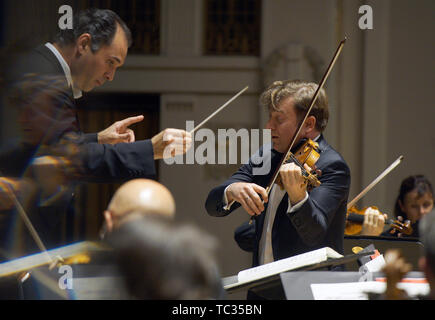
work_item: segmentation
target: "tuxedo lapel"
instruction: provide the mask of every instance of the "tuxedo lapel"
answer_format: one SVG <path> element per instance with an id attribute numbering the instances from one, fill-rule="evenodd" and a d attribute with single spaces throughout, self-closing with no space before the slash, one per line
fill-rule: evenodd
<path id="1" fill-rule="evenodd" d="M 61 75 L 65 76 L 64 73 L 64 72 L 60 63 L 56 57 L 51 50 L 44 45 L 39 45 L 35 50 L 51 63 L 51 65 L 55 67 L 57 72 Z M 65 79 L 66 81 L 66 76 Z"/>

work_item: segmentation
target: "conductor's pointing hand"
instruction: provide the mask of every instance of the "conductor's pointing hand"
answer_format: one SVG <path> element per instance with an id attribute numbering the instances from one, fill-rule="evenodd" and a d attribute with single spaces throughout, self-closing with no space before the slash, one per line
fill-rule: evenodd
<path id="1" fill-rule="evenodd" d="M 115 144 L 124 142 L 125 143 L 135 142 L 135 136 L 133 130 L 127 127 L 133 124 L 142 121 L 144 118 L 143 114 L 138 116 L 130 117 L 123 120 L 118 121 L 114 123 L 109 127 L 102 131 L 98 133 L 98 143 L 103 144 Z"/>

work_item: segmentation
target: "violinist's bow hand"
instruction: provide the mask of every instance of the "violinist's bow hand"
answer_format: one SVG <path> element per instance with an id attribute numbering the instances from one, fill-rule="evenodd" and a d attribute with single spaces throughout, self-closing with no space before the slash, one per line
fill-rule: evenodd
<path id="1" fill-rule="evenodd" d="M 253 216 L 261 214 L 265 208 L 264 203 L 268 201 L 268 194 L 264 188 L 254 183 L 237 182 L 232 184 L 228 187 L 226 193 L 227 199 L 229 203 L 236 201 L 240 203 L 241 205 L 249 215 Z"/>

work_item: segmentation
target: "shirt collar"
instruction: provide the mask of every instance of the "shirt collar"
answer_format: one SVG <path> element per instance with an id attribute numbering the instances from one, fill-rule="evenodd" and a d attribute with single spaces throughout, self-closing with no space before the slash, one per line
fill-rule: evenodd
<path id="1" fill-rule="evenodd" d="M 44 45 L 51 50 L 58 60 L 63 70 L 67 80 L 69 86 L 72 88 L 74 99 L 78 99 L 78 98 L 82 97 L 82 91 L 76 87 L 74 85 L 72 79 L 70 68 L 69 66 L 60 53 L 51 43 L 48 42 Z"/>

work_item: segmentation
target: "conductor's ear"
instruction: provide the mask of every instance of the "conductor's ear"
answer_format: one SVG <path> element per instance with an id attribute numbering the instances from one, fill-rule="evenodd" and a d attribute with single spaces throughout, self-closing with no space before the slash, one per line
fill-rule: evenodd
<path id="1" fill-rule="evenodd" d="M 80 35 L 76 42 L 77 46 L 77 49 L 80 54 L 84 54 L 87 51 L 91 49 L 91 36 L 89 33 L 85 33 L 81 35 Z"/>

